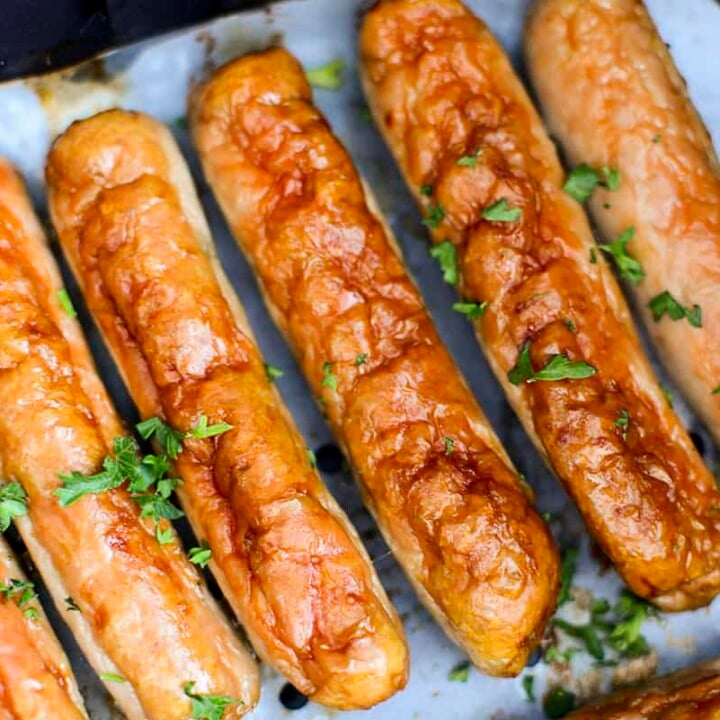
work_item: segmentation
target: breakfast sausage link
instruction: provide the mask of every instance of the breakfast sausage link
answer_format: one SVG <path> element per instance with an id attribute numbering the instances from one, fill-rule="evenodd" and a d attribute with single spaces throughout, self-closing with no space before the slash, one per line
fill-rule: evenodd
<path id="1" fill-rule="evenodd" d="M 88 720 L 70 665 L 39 603 L 24 597 L 19 584 L 27 582 L 9 548 L 0 534 L 0 588 L 4 591 L 0 598 L 0 720 Z"/>
<path id="2" fill-rule="evenodd" d="M 349 157 L 311 102 L 311 90 L 297 61 L 285 50 L 273 50 L 240 59 L 221 69 L 196 93 L 191 105 L 191 124 L 205 171 L 236 236 L 256 270 L 273 315 L 295 349 L 303 369 L 353 465 L 367 501 L 388 542 L 431 611 L 480 668 L 499 676 L 521 671 L 554 608 L 558 571 L 557 556 L 546 525 L 532 508 L 530 498 L 438 336 L 418 292 L 404 268 L 392 236 L 368 207 L 363 187 Z"/>
<path id="3" fill-rule="evenodd" d="M 633 591 L 667 609 L 682 609 L 707 603 L 720 589 L 720 492 L 662 393 L 641 348 L 619 288 L 596 246 L 581 207 L 561 190 L 563 178 L 555 150 L 502 49 L 487 28 L 457 0 L 388 0 L 379 3 L 365 16 L 360 39 L 363 82 L 372 111 L 415 196 L 425 210 L 435 240 L 457 255 L 459 288 L 468 301 L 489 303 L 475 326 L 493 369 L 526 429 L 577 504 L 589 528 Z"/>
<path id="4" fill-rule="evenodd" d="M 639 687 L 622 691 L 611 696 L 591 703 L 567 715 L 567 720 L 698 720 L 720 717 L 720 660 L 715 659 L 676 673 L 655 679 Z"/>
<path id="5" fill-rule="evenodd" d="M 531 76 L 551 129 L 575 164 L 585 163 L 598 170 L 607 167 L 619 170 L 619 188 L 598 186 L 590 203 L 593 217 L 608 243 L 629 228 L 635 228 L 629 251 L 643 266 L 644 276 L 633 289 L 649 331 L 670 374 L 720 443 L 720 272 L 720 165 L 709 135 L 688 96 L 686 86 L 641 0 L 589 0 L 585 2 L 542 0 L 536 4 L 528 22 L 525 47 Z M 677 316 L 654 315 L 648 305 L 667 299 L 668 292 L 673 300 L 692 312 L 699 308 L 698 321 L 690 322 L 682 312 Z"/>
<path id="6" fill-rule="evenodd" d="M 175 467 L 184 481 L 179 495 L 198 536 L 212 548 L 212 570 L 259 654 L 313 700 L 339 708 L 370 707 L 405 685 L 407 657 L 402 628 L 351 525 L 321 481 L 298 432 L 269 380 L 242 310 L 214 256 L 212 240 L 183 161 L 169 131 L 148 117 L 114 110 L 73 125 L 57 142 L 47 164 L 51 211 L 62 245 L 143 416 L 161 415 L 175 428 L 186 433 L 204 416 L 209 424 L 227 423 L 232 429 L 214 438 L 187 440 Z"/>
<path id="7" fill-rule="evenodd" d="M 61 306 L 57 295 L 61 287 L 58 273 L 18 177 L 6 163 L 0 162 L 0 425 L 0 474 L 6 481 L 19 482 L 27 496 L 28 515 L 16 519 L 17 526 L 56 604 L 97 673 L 108 677 L 106 687 L 129 720 L 186 720 L 191 704 L 183 689 L 187 682 L 195 682 L 194 693 L 222 694 L 237 701 L 224 717 L 237 718 L 253 706 L 257 697 L 258 673 L 256 664 L 222 615 L 195 568 L 189 562 L 176 538 L 160 546 L 151 527 L 140 516 L 140 508 L 123 488 L 85 496 L 71 506 L 62 508 L 54 492 L 61 484 L 59 474 L 77 472 L 88 474 L 99 472 L 115 438 L 124 432 L 97 375 L 77 322 Z"/>

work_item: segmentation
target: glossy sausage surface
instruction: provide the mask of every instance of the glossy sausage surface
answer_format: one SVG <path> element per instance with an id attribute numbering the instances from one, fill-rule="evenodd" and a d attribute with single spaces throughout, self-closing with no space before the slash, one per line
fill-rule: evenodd
<path id="1" fill-rule="evenodd" d="M 534 7 L 528 23 L 525 43 L 529 71 L 550 127 L 574 165 L 585 163 L 597 168 L 614 167 L 620 170 L 621 185 L 617 192 L 598 187 L 589 206 L 607 243 L 631 226 L 636 230 L 628 251 L 641 262 L 646 275 L 633 289 L 651 336 L 668 371 L 720 442 L 720 393 L 713 393 L 720 385 L 720 165 L 709 134 L 689 98 L 685 84 L 641 0 L 540 0 Z M 684 316 L 674 321 L 666 315 L 656 322 L 647 303 L 665 291 L 686 308 L 700 307 L 702 327 L 695 327 Z"/>
<path id="2" fill-rule="evenodd" d="M 717 720 L 720 716 L 720 660 L 711 660 L 689 669 L 653 680 L 639 688 L 627 690 L 590 704 L 568 715 L 567 720 Z"/>
<path id="3" fill-rule="evenodd" d="M 589 528 L 633 591 L 667 609 L 682 609 L 707 603 L 720 588 L 720 492 L 665 398 L 641 348 L 619 288 L 595 244 L 582 208 L 562 191 L 563 175 L 555 150 L 502 49 L 484 24 L 456 0 L 389 0 L 378 4 L 365 16 L 360 43 L 363 80 L 371 109 L 417 200 L 435 218 L 434 241 L 451 240 L 457 252 L 461 292 L 469 301 L 489 303 L 476 328 L 489 360 L 525 428 L 578 505 Z M 589 364 L 596 374 L 580 379 L 512 383 L 508 375 L 518 364 L 522 347 L 528 347 L 532 373 L 563 357 L 569 362 Z"/>
<path id="4" fill-rule="evenodd" d="M 77 322 L 63 311 L 58 301 L 59 275 L 17 175 L 5 164 L 0 164 L 0 411 L 0 460 L 3 478 L 20 482 L 28 496 L 28 515 L 17 519 L 17 525 L 58 607 L 97 672 L 120 675 L 126 682 L 106 681 L 107 688 L 129 719 L 186 720 L 191 703 L 182 690 L 186 682 L 196 681 L 195 692 L 221 694 L 244 701 L 244 705 L 231 708 L 226 717 L 238 717 L 255 703 L 258 679 L 256 665 L 212 600 L 197 570 L 187 560 L 178 541 L 160 546 L 151 525 L 140 519 L 140 508 L 123 488 L 86 497 L 63 509 L 53 491 L 61 485 L 57 473 L 97 473 L 115 438 L 124 432 L 95 371 Z M 81 611 L 68 611 L 66 597 L 71 597 Z"/>
<path id="5" fill-rule="evenodd" d="M 69 663 L 37 600 L 26 602 L 16 597 L 0 597 L 0 720 L 86 720 L 87 716 Z M 12 580 L 22 581 L 26 580 L 10 550 L 0 534 L 0 585 L 10 588 Z"/>
<path id="6" fill-rule="evenodd" d="M 220 69 L 196 94 L 191 104 L 191 125 L 205 170 L 235 235 L 256 270 L 273 315 L 294 348 L 308 380 L 354 468 L 365 497 L 388 542 L 430 610 L 479 667 L 495 675 L 519 673 L 554 608 L 558 573 L 557 556 L 546 525 L 533 509 L 530 498 L 434 328 L 420 296 L 402 264 L 393 238 L 369 206 L 361 181 L 349 157 L 311 101 L 311 92 L 299 63 L 285 50 L 273 50 L 240 59 Z"/>
<path id="7" fill-rule="evenodd" d="M 225 422 L 233 429 L 215 438 L 187 440 L 175 467 L 184 480 L 180 497 L 198 536 L 208 542 L 213 552 L 211 568 L 259 654 L 314 700 L 340 708 L 368 707 L 386 698 L 405 684 L 407 655 L 401 626 L 351 525 L 321 481 L 298 432 L 268 378 L 244 314 L 214 256 L 212 240 L 183 161 L 167 129 L 146 116 L 112 110 L 72 126 L 54 147 L 47 168 L 52 214 L 62 245 L 76 272 L 90 308 L 118 362 L 143 417 L 162 415 L 173 427 L 187 433 L 204 415 L 210 424 Z"/>

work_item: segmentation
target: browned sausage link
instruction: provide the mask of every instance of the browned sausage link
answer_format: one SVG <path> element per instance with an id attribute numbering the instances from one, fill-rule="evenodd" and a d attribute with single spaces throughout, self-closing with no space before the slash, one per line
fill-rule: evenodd
<path id="1" fill-rule="evenodd" d="M 623 691 L 612 696 L 592 703 L 568 715 L 567 720 L 666 720 L 693 720 L 710 719 L 720 717 L 720 661 L 715 659 L 665 677 L 657 678 L 640 687 Z"/>
<path id="2" fill-rule="evenodd" d="M 618 168 L 620 175 L 620 188 L 597 188 L 590 203 L 594 218 L 608 243 L 629 227 L 635 228 L 628 252 L 643 264 L 645 275 L 633 290 L 643 306 L 643 317 L 670 373 L 720 442 L 720 382 L 720 166 L 711 139 L 688 96 L 687 89 L 641 0 L 589 0 L 585 2 L 542 0 L 536 3 L 527 26 L 526 49 L 530 73 L 553 134 L 559 139 L 573 164 L 586 163 L 595 168 Z M 647 303 L 667 292 L 687 309 L 700 308 L 700 328 L 683 317 L 654 319 Z"/>
<path id="3" fill-rule="evenodd" d="M 22 599 L 22 595 L 16 592 L 13 597 L 0 598 L 0 718 L 15 720 L 86 720 L 87 716 L 69 663 L 38 603 Z M 0 584 L 8 588 L 13 588 L 13 581 L 23 582 L 27 581 L 0 534 Z"/>
<path id="4" fill-rule="evenodd" d="M 305 373 L 349 455 L 370 506 L 389 543 L 430 609 L 483 670 L 500 676 L 520 672 L 554 607 L 558 570 L 556 553 L 546 525 L 533 509 L 528 495 L 436 332 L 421 299 L 393 247 L 394 241 L 367 207 L 362 185 L 349 157 L 311 102 L 311 92 L 298 61 L 281 49 L 237 60 L 219 71 L 196 95 L 192 104 L 192 126 L 207 175 L 240 242 L 255 266 L 273 313 L 296 350 Z"/>
<path id="5" fill-rule="evenodd" d="M 436 242 L 450 237 L 458 252 L 462 293 L 474 301 L 489 301 L 488 310 L 475 325 L 494 369 L 521 420 L 578 505 L 591 530 L 633 591 L 671 610 L 708 603 L 720 587 L 720 535 L 718 529 L 720 498 L 715 483 L 661 392 L 639 344 L 619 289 L 593 242 L 591 232 L 580 207 L 561 190 L 561 169 L 552 144 L 501 48 L 486 27 L 455 0 L 389 0 L 378 5 L 366 16 L 360 37 L 364 82 L 373 113 L 419 202 L 444 208 L 444 217 L 433 234 Z M 530 341 L 533 371 L 538 372 L 556 355 L 592 365 L 598 372 L 588 379 L 512 384 L 508 377 L 525 342 Z M 432 199 L 420 195 L 421 186 L 433 187 Z M 500 222 L 497 208 L 487 209 L 504 199 Z M 474 163 L 457 163 L 464 156 L 477 159 Z"/>
<path id="6" fill-rule="evenodd" d="M 406 682 L 406 652 L 401 627 L 351 526 L 314 471 L 302 441 L 265 374 L 264 366 L 237 302 L 211 258 L 211 241 L 185 167 L 168 131 L 146 117 L 113 110 L 73 126 L 55 145 L 48 164 L 51 208 L 62 243 L 84 287 L 89 304 L 121 366 L 132 393 L 145 415 L 162 412 L 174 427 L 187 432 L 205 415 L 210 423 L 227 422 L 234 428 L 215 439 L 188 440 L 177 466 L 185 482 L 181 498 L 199 536 L 208 539 L 221 585 L 260 654 L 315 700 L 342 708 L 367 707 L 389 696 Z"/>
<path id="7" fill-rule="evenodd" d="M 87 496 L 64 509 L 53 492 L 60 486 L 59 474 L 77 471 L 87 474 L 98 472 L 115 436 L 123 430 L 96 375 L 78 325 L 58 304 L 59 277 L 17 177 L 6 164 L 0 166 L 0 421 L 0 459 L 3 477 L 21 483 L 28 497 L 28 517 L 17 518 L 18 527 L 58 606 L 64 609 L 69 595 L 82 610 L 64 615 L 96 670 L 121 675 L 125 682 L 108 682 L 108 688 L 125 714 L 133 720 L 181 720 L 187 717 L 191 702 L 182 690 L 186 682 L 195 681 L 195 692 L 227 695 L 244 703 L 228 709 L 228 717 L 238 717 L 252 707 L 257 697 L 258 674 L 256 664 L 230 627 L 177 541 L 160 546 L 151 527 L 140 518 L 140 509 L 123 489 Z"/>

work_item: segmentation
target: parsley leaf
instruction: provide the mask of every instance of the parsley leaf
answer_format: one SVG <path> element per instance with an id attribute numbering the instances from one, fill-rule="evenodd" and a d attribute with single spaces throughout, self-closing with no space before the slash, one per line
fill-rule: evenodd
<path id="1" fill-rule="evenodd" d="M 314 451 L 309 448 L 306 448 L 306 454 L 312 468 L 316 468 L 317 466 L 317 460 Z"/>
<path id="2" fill-rule="evenodd" d="M 659 383 L 661 391 L 665 397 L 668 404 L 670 408 L 673 408 L 674 404 L 673 396 L 671 391 L 661 382 Z M 720 392 L 720 386 L 712 393 Z"/>
<path id="3" fill-rule="evenodd" d="M 456 164 L 457 166 L 464 167 L 474 168 L 477 166 L 478 158 L 483 154 L 483 150 L 481 147 L 475 154 L 469 155 L 465 155 L 457 159 Z"/>
<path id="4" fill-rule="evenodd" d="M 309 69 L 305 71 L 306 78 L 311 86 L 315 88 L 334 91 L 339 89 L 343 85 L 342 73 L 345 67 L 345 61 L 341 59 L 337 59 L 324 65 Z"/>
<path id="5" fill-rule="evenodd" d="M 600 178 L 597 172 L 587 164 L 584 163 L 574 168 L 569 174 L 563 187 L 564 191 L 580 203 L 586 202 L 591 196 L 597 186 L 600 182 Z"/>
<path id="6" fill-rule="evenodd" d="M 434 189 L 432 185 L 430 184 L 425 184 L 420 187 L 420 194 L 423 196 L 427 197 L 431 197 L 433 193 Z"/>
<path id="7" fill-rule="evenodd" d="M 560 618 L 553 619 L 553 625 L 559 628 L 571 637 L 581 640 L 584 644 L 589 654 L 593 657 L 599 660 L 603 660 L 605 655 L 603 646 L 596 628 L 592 623 L 584 625 L 574 625 Z"/>
<path id="8" fill-rule="evenodd" d="M 223 695 L 200 694 L 192 692 L 196 682 L 187 682 L 183 688 L 184 693 L 191 701 L 191 710 L 193 720 L 222 720 L 225 710 L 229 705 L 242 703 L 243 702 Z"/>
<path id="9" fill-rule="evenodd" d="M 118 674 L 112 673 L 101 673 L 99 676 L 101 680 L 108 682 L 125 683 L 126 681 L 124 677 Z"/>
<path id="10" fill-rule="evenodd" d="M 630 416 L 628 411 L 623 409 L 618 412 L 618 417 L 615 421 L 615 426 L 622 429 L 622 435 L 624 441 L 626 439 L 630 421 Z"/>
<path id="11" fill-rule="evenodd" d="M 23 609 L 31 602 L 37 598 L 34 583 L 28 581 L 15 578 L 10 578 L 7 583 L 0 583 L 0 594 L 3 598 L 4 603 L 14 598 L 19 608 Z"/>
<path id="12" fill-rule="evenodd" d="M 564 325 L 573 333 L 577 334 L 577 328 L 575 324 L 571 319 L 567 318 L 563 320 Z"/>
<path id="13" fill-rule="evenodd" d="M 58 302 L 66 314 L 71 318 L 77 317 L 77 313 L 74 307 L 71 299 L 66 289 L 62 287 L 56 294 Z"/>
<path id="14" fill-rule="evenodd" d="M 597 259 L 596 252 L 595 248 L 591 248 L 590 251 L 590 263 L 593 264 L 597 264 Z"/>
<path id="15" fill-rule="evenodd" d="M 530 383 L 538 381 L 556 381 L 570 379 L 584 379 L 596 375 L 597 369 L 584 361 L 572 361 L 566 356 L 562 354 L 553 355 L 543 368 L 537 371 L 533 369 L 530 357 L 531 340 L 527 340 L 521 349 L 515 366 L 506 374 L 512 384 L 519 385 L 525 382 Z"/>
<path id="16" fill-rule="evenodd" d="M 221 422 L 209 425 L 207 416 L 201 415 L 196 424 L 186 435 L 201 439 L 204 439 L 221 435 L 227 432 L 233 428 L 233 426 L 225 422 Z"/>
<path id="17" fill-rule="evenodd" d="M 621 594 L 620 598 L 614 609 L 615 613 L 620 616 L 620 620 L 610 632 L 609 641 L 610 645 L 624 657 L 636 657 L 647 654 L 649 647 L 646 640 L 640 631 L 645 620 L 655 615 L 655 610 L 646 602 L 638 598 L 625 589 Z"/>
<path id="18" fill-rule="evenodd" d="M 152 417 L 141 422 L 136 425 L 136 430 L 144 440 L 148 440 L 154 435 L 169 457 L 176 460 L 182 448 L 183 434 L 173 428 L 158 417 Z"/>
<path id="19" fill-rule="evenodd" d="M 69 611 L 82 612 L 76 601 L 70 596 L 69 596 L 64 599 L 66 605 L 66 609 Z"/>
<path id="20" fill-rule="evenodd" d="M 522 215 L 522 209 L 517 207 L 513 208 L 509 207 L 505 198 L 501 198 L 492 204 L 484 208 L 481 214 L 483 219 L 490 221 L 503 222 L 514 222 L 520 219 Z"/>
<path id="21" fill-rule="evenodd" d="M 282 378 L 284 375 L 284 371 L 281 369 L 269 363 L 264 363 L 265 370 L 268 380 L 272 382 L 273 380 Z"/>
<path id="22" fill-rule="evenodd" d="M 661 140 L 661 135 L 657 134 L 653 136 L 652 141 L 652 142 L 656 144 L 660 142 Z"/>
<path id="23" fill-rule="evenodd" d="M 632 227 L 625 230 L 613 243 L 599 245 L 600 249 L 612 256 L 614 259 L 621 277 L 637 285 L 645 276 L 645 272 L 643 267 L 639 261 L 627 254 L 627 246 L 634 236 L 635 229 Z"/>
<path id="24" fill-rule="evenodd" d="M 551 720 L 555 720 L 562 718 L 574 709 L 576 700 L 575 694 L 561 687 L 554 687 L 546 696 L 543 702 L 543 707 L 546 717 Z"/>
<path id="25" fill-rule="evenodd" d="M 570 599 L 570 592 L 574 575 L 576 571 L 579 552 L 576 548 L 570 548 L 564 554 L 562 558 L 560 574 L 560 586 L 557 603 L 559 608 Z"/>
<path id="26" fill-rule="evenodd" d="M 456 249 L 452 242 L 445 240 L 430 249 L 430 255 L 438 261 L 443 275 L 443 280 L 447 283 L 453 285 L 457 285 L 459 278 L 457 255 Z"/>
<path id="27" fill-rule="evenodd" d="M 604 183 L 609 191 L 615 191 L 619 190 L 621 183 L 620 173 L 618 169 L 607 166 L 603 166 L 601 170 L 605 180 Z"/>
<path id="28" fill-rule="evenodd" d="M 711 394 L 720 394 L 720 385 L 717 386 L 717 387 L 712 390 Z"/>
<path id="29" fill-rule="evenodd" d="M 526 695 L 527 702 L 534 703 L 536 700 L 533 687 L 534 685 L 534 675 L 527 675 L 522 678 L 522 687 Z"/>
<path id="30" fill-rule="evenodd" d="M 426 217 L 423 219 L 422 224 L 431 229 L 438 229 L 445 217 L 445 212 L 440 203 L 428 206 L 428 211 Z"/>
<path id="31" fill-rule="evenodd" d="M 322 367 L 323 377 L 321 383 L 321 387 L 329 387 L 333 392 L 337 392 L 338 386 L 337 380 L 336 376 L 332 372 L 332 362 L 325 362 Z"/>
<path id="32" fill-rule="evenodd" d="M 679 303 L 668 291 L 664 291 L 650 300 L 648 306 L 652 313 L 654 321 L 657 322 L 667 313 L 671 320 L 676 321 L 686 318 L 692 326 L 698 328 L 702 327 L 702 312 L 700 306 L 696 304 L 691 309 Z"/>
<path id="33" fill-rule="evenodd" d="M 452 438 L 446 436 L 443 438 L 445 449 L 445 455 L 450 456 L 453 450 L 454 442 Z"/>
<path id="34" fill-rule="evenodd" d="M 453 304 L 452 309 L 457 312 L 462 314 L 469 320 L 473 321 L 481 318 L 488 306 L 488 300 L 481 303 L 463 302 L 458 302 Z"/>
<path id="35" fill-rule="evenodd" d="M 470 662 L 466 660 L 459 663 L 449 671 L 448 676 L 448 680 L 455 682 L 467 682 L 469 678 L 470 668 Z"/>
<path id="36" fill-rule="evenodd" d="M 357 367 L 361 366 L 366 364 L 368 356 L 368 353 L 360 353 L 355 357 L 355 361 L 354 362 Z"/>
<path id="37" fill-rule="evenodd" d="M 190 548 L 188 552 L 188 555 L 190 562 L 202 568 L 207 567 L 212 556 L 212 550 L 207 545 L 203 544 L 201 546 Z"/>
<path id="38" fill-rule="evenodd" d="M 4 532 L 9 528 L 12 518 L 25 516 L 27 513 L 27 497 L 25 491 L 18 482 L 13 481 L 4 485 L 0 485 L 0 533 Z"/>
<path id="39" fill-rule="evenodd" d="M 158 523 L 155 528 L 155 537 L 157 541 L 160 545 L 167 545 L 172 543 L 173 539 L 173 533 L 172 526 L 168 524 L 166 527 L 162 528 L 160 524 Z"/>

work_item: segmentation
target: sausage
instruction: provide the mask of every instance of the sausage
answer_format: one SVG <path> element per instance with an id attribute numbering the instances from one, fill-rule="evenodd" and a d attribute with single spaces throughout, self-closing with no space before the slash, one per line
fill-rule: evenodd
<path id="1" fill-rule="evenodd" d="M 596 247 L 581 207 L 562 191 L 562 172 L 555 150 L 502 49 L 485 25 L 456 0 L 389 0 L 375 5 L 364 18 L 360 40 L 363 85 L 374 117 L 432 228 L 432 238 L 457 255 L 459 290 L 467 301 L 489 303 L 474 326 L 494 371 L 527 432 L 575 501 L 593 535 L 633 591 L 669 611 L 706 604 L 718 591 L 720 550 L 720 493 L 690 439 L 664 397 L 641 348 L 626 305 L 609 268 Z"/>
<path id="2" fill-rule="evenodd" d="M 720 165 L 707 130 L 688 97 L 686 86 L 645 8 L 640 0 L 593 0 L 586 2 L 538 1 L 528 21 L 525 45 L 530 73 L 550 127 L 574 164 L 618 168 L 621 186 L 614 192 L 600 186 L 589 203 L 593 218 L 607 243 L 632 226 L 635 232 L 628 250 L 643 266 L 645 275 L 632 289 L 649 332 L 669 373 L 720 443 L 720 191 Z M 651 303 L 660 310 L 666 293 L 690 313 L 701 310 L 697 322 L 680 310 L 675 317 L 653 313 Z"/>
<path id="3" fill-rule="evenodd" d="M 482 670 L 495 675 L 517 675 L 538 642 L 547 619 L 555 607 L 559 561 L 547 526 L 532 507 L 532 500 L 441 341 L 418 292 L 404 268 L 395 239 L 380 218 L 349 157 L 311 101 L 311 90 L 297 61 L 286 51 L 278 49 L 241 58 L 218 70 L 191 100 L 191 128 L 206 174 L 236 237 L 256 272 L 273 317 L 293 347 L 306 376 L 355 471 L 368 506 L 419 595 L 442 626 Z"/>
<path id="4" fill-rule="evenodd" d="M 35 599 L 23 598 L 21 590 L 0 598 L 0 705 L 0 720 L 87 720 L 87 715 L 70 665 L 40 605 Z M 0 534 L 0 589 L 8 589 L 26 580 L 10 550 Z"/>
<path id="5" fill-rule="evenodd" d="M 54 600 L 95 670 L 100 674 L 120 675 L 124 682 L 107 679 L 106 687 L 129 720 L 187 720 L 191 705 L 183 686 L 193 681 L 195 694 L 220 694 L 242 702 L 229 708 L 225 718 L 238 717 L 252 707 L 257 699 L 258 671 L 255 663 L 221 613 L 195 569 L 186 558 L 177 539 L 160 546 L 154 535 L 154 528 L 140 518 L 140 508 L 124 488 L 86 496 L 70 507 L 62 508 L 54 492 L 61 484 L 58 473 L 96 473 L 123 429 L 98 378 L 77 322 L 61 308 L 57 294 L 61 287 L 60 278 L 20 181 L 9 165 L 0 162 L 0 420 L 0 477 L 20 484 L 27 496 L 27 515 L 16 518 L 16 524 Z M 68 611 L 67 598 L 71 597 L 80 611 Z"/>
<path id="6" fill-rule="evenodd" d="M 50 208 L 59 239 L 143 417 L 161 416 L 185 434 L 204 416 L 210 424 L 227 423 L 232 429 L 214 438 L 187 440 L 175 466 L 183 481 L 179 497 L 199 538 L 208 542 L 213 554 L 211 566 L 225 595 L 261 657 L 285 675 L 301 691 L 318 702 L 338 708 L 370 707 L 404 686 L 407 674 L 407 652 L 401 625 L 352 526 L 321 481 L 297 429 L 268 378 L 245 315 L 215 257 L 212 240 L 187 169 L 169 131 L 147 116 L 114 110 L 73 125 L 55 144 L 47 163 Z"/>
<path id="7" fill-rule="evenodd" d="M 720 717 L 720 659 L 707 661 L 689 669 L 656 679 L 637 689 L 632 689 L 617 693 L 609 698 L 591 703 L 567 715 L 567 720 L 697 720 L 703 718 L 710 719 Z"/>

